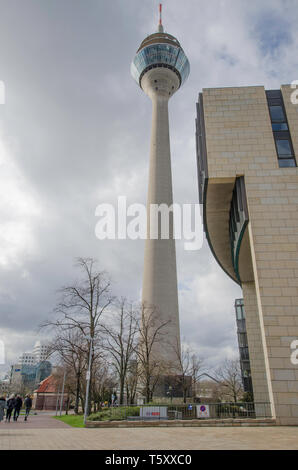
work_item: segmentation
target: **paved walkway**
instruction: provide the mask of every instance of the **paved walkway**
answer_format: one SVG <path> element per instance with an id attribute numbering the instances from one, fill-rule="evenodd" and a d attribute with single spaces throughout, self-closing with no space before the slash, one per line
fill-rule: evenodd
<path id="1" fill-rule="evenodd" d="M 46 414 L 41 414 L 30 417 L 30 421 L 24 423 L 22 419 L 16 423 L 0 422 L 0 450 L 26 449 L 35 450 L 138 450 L 144 449 L 149 450 L 159 449 L 168 450 L 200 450 L 204 449 L 208 450 L 215 449 L 221 450 L 250 449 L 267 449 L 271 450 L 286 449 L 298 450 L 298 427 L 249 427 L 245 428 L 217 427 L 195 428 L 132 428 L 94 429 L 72 428 Z"/>
<path id="2" fill-rule="evenodd" d="M 6 424 L 5 420 L 0 423 L 0 437 L 2 433 L 10 430 L 14 431 L 24 429 L 59 429 L 64 428 L 73 429 L 70 426 L 59 420 L 53 419 L 53 413 L 41 412 L 35 415 L 32 411 L 29 416 L 27 421 L 24 421 L 24 415 L 20 415 L 17 422 L 14 422 L 12 417 L 10 422 Z"/>

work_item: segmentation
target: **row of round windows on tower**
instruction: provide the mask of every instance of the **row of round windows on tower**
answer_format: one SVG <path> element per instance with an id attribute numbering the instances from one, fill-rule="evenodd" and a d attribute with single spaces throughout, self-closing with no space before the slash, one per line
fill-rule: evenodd
<path id="1" fill-rule="evenodd" d="M 158 83 L 158 80 L 156 79 L 155 78 L 154 83 Z M 158 87 L 156 85 L 155 90 L 158 91 Z M 175 87 L 174 86 L 170 87 L 172 88 L 173 91 Z M 169 95 L 171 95 L 171 92 L 169 92 Z"/>

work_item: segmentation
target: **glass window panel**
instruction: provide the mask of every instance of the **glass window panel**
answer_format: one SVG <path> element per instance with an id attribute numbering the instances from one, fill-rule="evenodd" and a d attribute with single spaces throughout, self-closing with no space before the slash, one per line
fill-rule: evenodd
<path id="1" fill-rule="evenodd" d="M 286 121 L 285 116 L 283 111 L 282 106 L 270 106 L 270 113 L 272 122 L 281 122 Z"/>
<path id="2" fill-rule="evenodd" d="M 288 129 L 287 123 L 272 123 L 272 127 L 273 131 L 287 131 Z"/>
<path id="3" fill-rule="evenodd" d="M 237 306 L 236 309 L 237 315 L 237 319 L 240 320 L 243 318 L 242 313 L 242 308 L 241 306 Z"/>
<path id="4" fill-rule="evenodd" d="M 277 139 L 276 142 L 278 155 L 280 158 L 292 156 L 292 152 L 289 140 L 285 139 Z"/>
<path id="5" fill-rule="evenodd" d="M 278 160 L 279 164 L 279 167 L 296 167 L 296 163 L 294 159 L 292 158 L 290 159 L 280 159 Z"/>
<path id="6" fill-rule="evenodd" d="M 247 337 L 246 333 L 238 333 L 238 338 L 239 346 L 242 347 L 247 347 Z"/>
<path id="7" fill-rule="evenodd" d="M 131 67 L 131 73 L 137 82 L 141 74 L 145 68 L 153 64 L 158 64 L 160 63 L 170 65 L 176 68 L 180 74 L 182 83 L 183 83 L 189 74 L 189 63 L 187 58 L 181 48 L 172 46 L 168 44 L 155 44 L 146 47 L 139 52 L 135 57 L 133 63 Z"/>

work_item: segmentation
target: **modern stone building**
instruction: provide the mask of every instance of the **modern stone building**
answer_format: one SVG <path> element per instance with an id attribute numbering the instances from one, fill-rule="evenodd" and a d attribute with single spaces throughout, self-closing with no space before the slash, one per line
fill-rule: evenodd
<path id="1" fill-rule="evenodd" d="M 145 311 L 147 325 L 144 330 L 151 326 L 149 317 L 153 318 L 152 313 L 155 309 L 159 325 L 165 325 L 162 341 L 155 341 L 152 347 L 152 357 L 156 363 L 168 363 L 173 369 L 174 373 L 179 373 L 180 337 L 176 261 L 175 242 L 173 230 L 173 218 L 171 212 L 168 235 L 161 232 L 160 215 L 154 219 L 151 211 L 152 205 L 171 207 L 173 203 L 171 165 L 168 107 L 168 101 L 183 84 L 189 75 L 189 62 L 180 44 L 176 38 L 164 31 L 160 15 L 160 19 L 157 31 L 145 38 L 138 49 L 131 66 L 131 72 L 133 77 L 152 102 L 152 123 L 149 176 L 147 203 L 147 237 L 145 245 L 144 268 L 142 299 Z M 166 327 L 166 336 L 164 333 Z"/>
<path id="2" fill-rule="evenodd" d="M 197 108 L 197 143 L 199 195 L 203 208 L 204 227 L 209 245 L 216 259 L 226 273 L 236 282 L 242 286 L 246 315 L 246 324 L 255 402 L 270 402 L 273 415 L 279 424 L 298 425 L 298 366 L 291 362 L 291 343 L 298 338 L 298 174 L 295 157 L 298 153 L 298 105 L 291 102 L 292 88 L 288 85 L 283 85 L 280 90 L 267 91 L 261 86 L 207 89 L 200 93 Z"/>

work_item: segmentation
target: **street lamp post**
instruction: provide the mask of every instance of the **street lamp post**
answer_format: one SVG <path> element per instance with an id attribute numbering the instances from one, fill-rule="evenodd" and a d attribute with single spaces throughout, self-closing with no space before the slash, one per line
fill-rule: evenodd
<path id="1" fill-rule="evenodd" d="M 56 411 L 55 415 L 57 416 L 59 403 L 60 390 L 58 386 L 58 390 L 56 404 Z"/>
<path id="2" fill-rule="evenodd" d="M 91 359 L 92 353 L 93 339 L 90 335 L 89 337 L 85 337 L 90 340 L 89 358 L 88 369 L 86 377 L 86 382 L 87 380 L 86 387 L 86 398 L 85 402 L 84 419 L 84 425 L 86 424 L 87 414 L 88 413 L 89 399 L 90 380 L 91 372 Z"/>
<path id="3" fill-rule="evenodd" d="M 64 371 L 63 381 L 62 390 L 61 396 L 60 409 L 60 417 L 62 414 L 62 409 L 64 398 L 64 390 L 65 384 L 66 372 L 66 368 Z"/>

